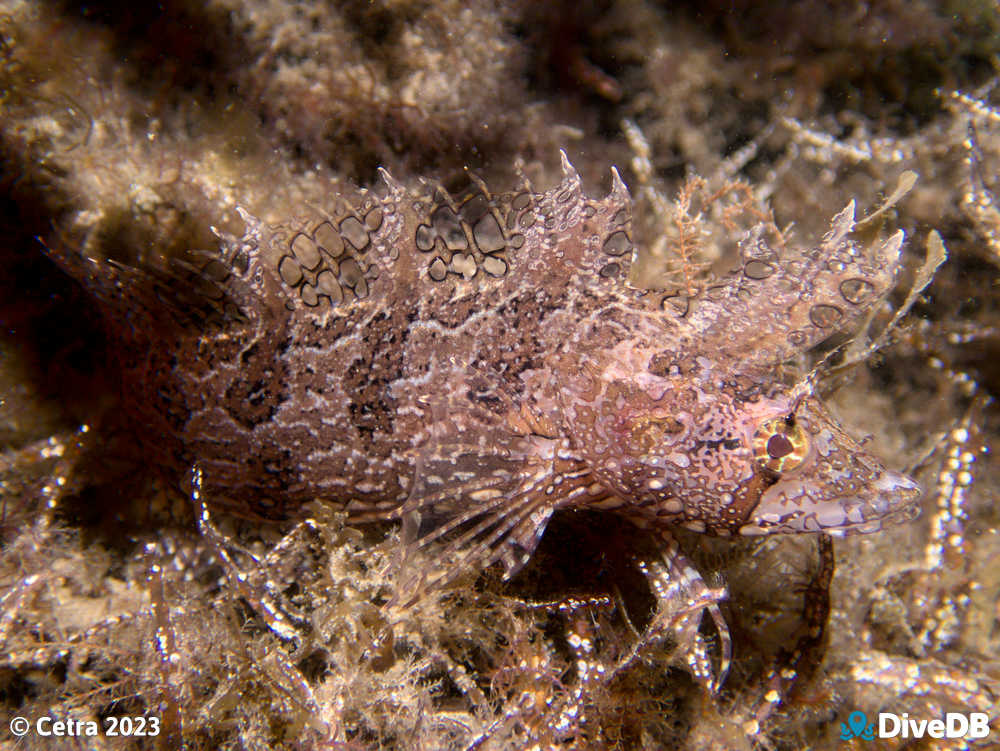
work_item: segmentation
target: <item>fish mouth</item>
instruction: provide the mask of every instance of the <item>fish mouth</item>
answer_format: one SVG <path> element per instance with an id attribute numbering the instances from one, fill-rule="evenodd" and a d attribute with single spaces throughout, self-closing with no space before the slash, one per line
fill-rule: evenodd
<path id="1" fill-rule="evenodd" d="M 864 492 L 835 497 L 818 496 L 809 490 L 804 483 L 781 482 L 766 491 L 747 521 L 739 530 L 740 535 L 750 536 L 781 533 L 824 532 L 836 536 L 874 533 L 886 527 L 907 522 L 919 515 L 920 507 L 918 502 L 923 492 L 920 485 L 902 473 L 886 470 L 868 484 Z"/>

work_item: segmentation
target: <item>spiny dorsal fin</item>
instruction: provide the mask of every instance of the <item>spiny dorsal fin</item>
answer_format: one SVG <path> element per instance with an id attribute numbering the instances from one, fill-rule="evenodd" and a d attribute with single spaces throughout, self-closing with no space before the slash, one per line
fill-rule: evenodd
<path id="1" fill-rule="evenodd" d="M 584 195 L 580 178 L 563 154 L 563 179 L 553 189 L 538 194 L 529 188 L 495 195 L 477 177 L 470 175 L 471 188 L 455 196 L 439 186 L 414 191 L 406 189 L 382 169 L 382 185 L 352 197 L 338 196 L 310 216 L 270 226 L 241 211 L 248 228 L 242 238 L 224 236 L 222 252 L 251 287 L 283 297 L 288 307 L 346 311 L 360 300 L 404 296 L 453 298 L 487 287 L 519 284 L 523 273 L 534 279 L 546 274 L 576 275 L 624 282 L 632 260 L 631 204 L 628 192 L 617 171 L 612 170 L 612 190 L 605 198 L 594 200 Z"/>
<path id="2" fill-rule="evenodd" d="M 115 318 L 132 318 L 132 328 L 161 330 L 234 324 L 268 328 L 283 325 L 288 312 L 347 315 L 360 304 L 366 310 L 385 300 L 419 299 L 429 306 L 499 288 L 519 289 L 528 279 L 541 286 L 545 277 L 580 278 L 589 285 L 626 283 L 632 259 L 630 195 L 616 170 L 612 169 L 610 194 L 598 200 L 585 196 L 580 177 L 562 152 L 563 179 L 550 190 L 536 193 L 528 184 L 519 190 L 494 195 L 482 181 L 470 174 L 470 188 L 454 196 L 441 187 L 408 189 L 382 169 L 377 187 L 334 195 L 307 215 L 269 225 L 242 208 L 237 209 L 246 226 L 241 237 L 214 230 L 220 245 L 215 251 L 190 251 L 181 259 L 167 259 L 159 267 L 132 267 L 105 261 L 91 261 L 72 251 L 52 253 L 61 264 L 115 310 Z"/>
<path id="3" fill-rule="evenodd" d="M 855 204 L 852 200 L 831 222 L 831 227 L 818 245 L 810 248 L 777 247 L 768 240 L 763 224 L 751 230 L 741 244 L 741 267 L 717 284 L 709 285 L 693 304 L 687 318 L 699 333 L 702 348 L 723 352 L 753 368 L 775 365 L 813 346 L 858 321 L 878 303 L 892 287 L 904 236 L 902 231 L 866 247 L 853 238 Z"/>
<path id="4" fill-rule="evenodd" d="M 584 194 L 581 178 L 569 161 L 565 153 L 561 151 L 563 178 L 558 185 L 542 194 L 533 194 L 530 210 L 518 218 L 518 224 L 524 228 L 525 250 L 517 257 L 518 270 L 537 275 L 552 269 L 567 275 L 580 275 L 598 282 L 602 279 L 624 282 L 628 276 L 634 253 L 631 234 L 631 201 L 628 191 L 615 167 L 611 169 L 612 190 L 602 199 L 591 199 Z"/>

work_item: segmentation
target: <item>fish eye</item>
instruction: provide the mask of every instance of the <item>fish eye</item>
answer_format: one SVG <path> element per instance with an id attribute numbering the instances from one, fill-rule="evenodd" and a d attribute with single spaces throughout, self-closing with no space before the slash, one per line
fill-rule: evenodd
<path id="1" fill-rule="evenodd" d="M 809 442 L 806 432 L 797 424 L 793 415 L 765 420 L 759 427 L 753 439 L 754 457 L 760 467 L 775 473 L 787 472 L 796 468 L 804 462 L 809 450 Z"/>

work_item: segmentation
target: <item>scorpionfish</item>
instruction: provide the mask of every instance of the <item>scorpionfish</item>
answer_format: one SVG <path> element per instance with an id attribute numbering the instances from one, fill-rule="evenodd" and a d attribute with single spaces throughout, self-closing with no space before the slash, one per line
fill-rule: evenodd
<path id="1" fill-rule="evenodd" d="M 483 566 L 501 562 L 510 576 L 529 559 L 555 509 L 609 508 L 647 525 L 675 525 L 722 536 L 804 532 L 870 532 L 915 515 L 920 489 L 912 479 L 886 467 L 843 430 L 811 389 L 784 383 L 777 366 L 866 317 L 888 294 L 899 267 L 903 232 L 865 245 L 854 238 L 854 203 L 838 213 L 819 244 L 805 248 L 772 247 L 762 227 L 749 231 L 739 245 L 740 266 L 690 299 L 628 284 L 633 253 L 630 195 L 615 170 L 609 195 L 591 200 L 564 155 L 562 180 L 552 191 L 493 194 L 481 183 L 457 199 L 440 188 L 409 191 L 383 171 L 378 187 L 332 198 L 324 213 L 271 226 L 241 210 L 247 228 L 241 238 L 221 233 L 219 250 L 194 252 L 157 270 L 89 259 L 75 250 L 55 249 L 49 253 L 102 302 L 121 377 L 122 402 L 152 454 L 177 467 L 201 466 L 208 502 L 270 518 L 287 518 L 314 498 L 339 504 L 356 519 L 409 519 L 422 541 L 448 536 L 455 550 L 474 551 Z"/>

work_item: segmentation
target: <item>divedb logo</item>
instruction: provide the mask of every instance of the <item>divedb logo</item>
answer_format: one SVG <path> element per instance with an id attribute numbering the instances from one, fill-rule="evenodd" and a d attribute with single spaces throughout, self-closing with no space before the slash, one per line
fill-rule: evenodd
<path id="1" fill-rule="evenodd" d="M 845 741 L 853 739 L 872 740 L 876 737 L 883 738 L 910 738 L 917 739 L 926 737 L 938 739 L 945 738 L 982 739 L 990 735 L 989 715 L 981 712 L 962 713 L 956 712 L 946 713 L 944 719 L 913 719 L 906 713 L 898 714 L 886 712 L 879 713 L 877 723 L 869 723 L 867 716 L 862 711 L 854 711 L 848 716 L 847 721 L 841 723 L 840 739 Z"/>

